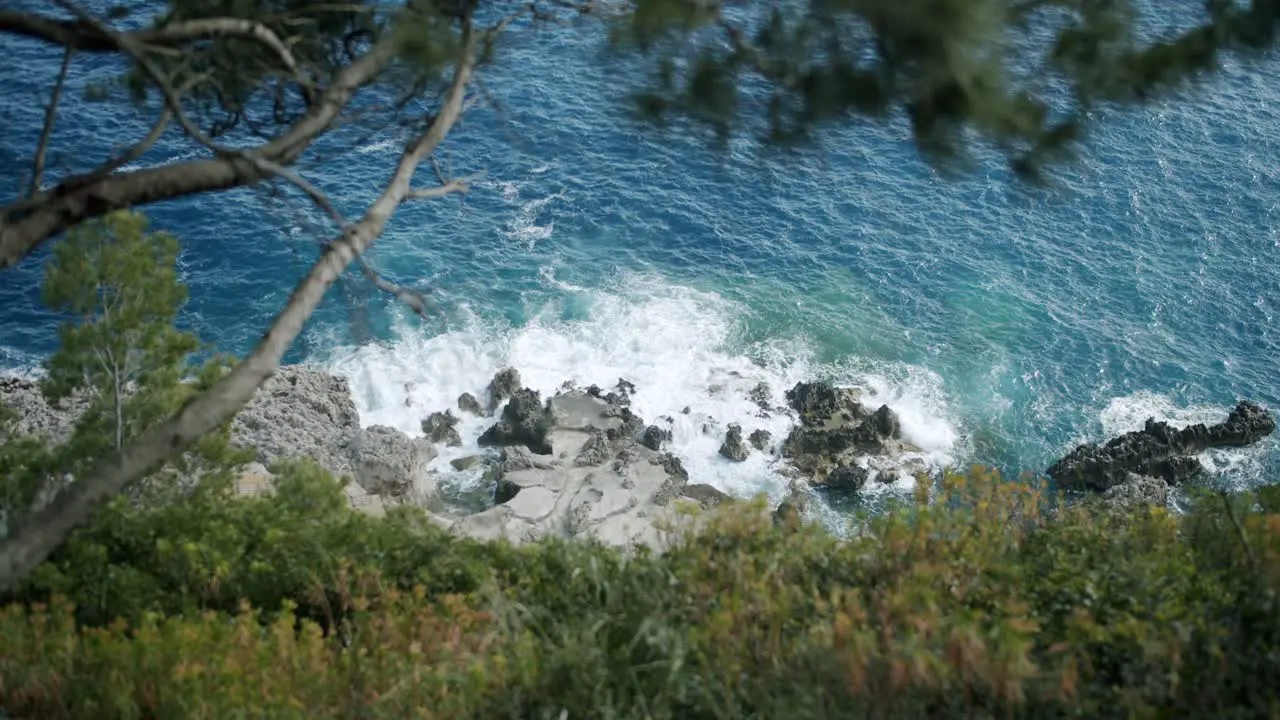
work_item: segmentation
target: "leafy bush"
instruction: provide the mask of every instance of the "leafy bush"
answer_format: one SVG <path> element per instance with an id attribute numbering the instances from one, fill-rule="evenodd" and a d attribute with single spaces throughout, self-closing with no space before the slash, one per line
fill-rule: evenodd
<path id="1" fill-rule="evenodd" d="M 412 508 L 398 507 L 383 521 L 347 510 L 336 481 L 308 463 L 277 467 L 281 480 L 274 495 L 235 500 L 210 490 L 164 508 L 114 504 L 43 567 L 0 619 L 0 707 L 14 717 L 406 717 L 546 718 L 913 717 L 1276 717 L 1280 669 L 1280 519 L 1271 495 L 1199 498 L 1182 517 L 1151 508 L 1120 513 L 1095 505 L 1047 510 L 1043 489 L 978 472 L 953 476 L 841 540 L 814 526 L 776 526 L 760 504 L 739 503 L 676 532 L 667 551 L 626 553 L 590 543 L 547 541 L 521 547 L 454 538 Z"/>

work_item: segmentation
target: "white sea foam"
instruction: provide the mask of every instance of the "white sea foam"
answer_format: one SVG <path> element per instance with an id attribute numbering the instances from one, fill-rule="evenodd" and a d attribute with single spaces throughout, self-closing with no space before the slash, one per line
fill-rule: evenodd
<path id="1" fill-rule="evenodd" d="M 708 483 L 737 496 L 748 497 L 763 492 L 777 501 L 787 486 L 772 460 L 759 452 L 740 464 L 721 458 L 717 452 L 729 423 L 740 423 L 746 432 L 766 428 L 778 442 L 789 432 L 792 420 L 779 412 L 763 418 L 748 393 L 761 382 L 768 384 L 774 405 L 785 405 L 784 391 L 800 380 L 820 378 L 863 388 L 869 402 L 888 404 L 899 413 L 906 439 L 921 447 L 924 461 L 935 466 L 953 463 L 961 434 L 948 417 L 939 377 L 931 372 L 909 366 L 869 367 L 856 363 L 816 366 L 802 338 L 779 339 L 766 346 L 745 346 L 738 338 L 738 320 L 744 309 L 716 295 L 675 286 L 650 276 L 628 278 L 611 290 L 582 291 L 590 311 L 586 320 L 562 321 L 555 302 L 522 327 L 501 327 L 470 316 L 454 324 L 462 328 L 431 337 L 415 327 L 400 327 L 400 339 L 390 344 L 334 348 L 326 368 L 349 379 L 363 425 L 384 424 L 418 436 L 421 419 L 431 412 L 455 407 L 458 394 L 470 391 L 483 401 L 486 384 L 497 370 L 511 365 L 520 371 L 524 384 L 549 396 L 566 382 L 610 388 L 621 378 L 634 383 L 633 410 L 648 423 L 669 423 L 673 436 L 670 449 L 683 460 L 693 482 Z M 446 471 L 450 459 L 477 452 L 476 439 L 490 421 L 468 418 L 459 427 L 465 447 L 446 452 L 434 465 Z"/>

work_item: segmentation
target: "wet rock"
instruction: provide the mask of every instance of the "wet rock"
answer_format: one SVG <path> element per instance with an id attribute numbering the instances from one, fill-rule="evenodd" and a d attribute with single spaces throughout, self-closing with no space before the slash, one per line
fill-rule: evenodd
<path id="1" fill-rule="evenodd" d="M 472 455 L 451 460 L 450 465 L 457 471 L 465 471 L 483 462 L 485 457 L 478 455 Z"/>
<path id="2" fill-rule="evenodd" d="M 909 447 L 900 440 L 901 432 L 899 419 L 892 409 L 883 405 L 874 412 L 868 412 L 856 402 L 857 391 L 835 388 L 824 383 L 799 383 L 788 395 L 789 402 L 801 415 L 801 423 L 792 430 L 782 444 L 781 453 L 816 486 L 843 492 L 854 492 L 864 487 L 871 474 L 865 467 L 870 461 L 877 468 L 904 462 L 903 454 Z"/>
<path id="3" fill-rule="evenodd" d="M 708 484 L 700 483 L 685 486 L 682 492 L 682 496 L 697 501 L 702 508 L 711 508 L 722 504 L 732 499 L 729 495 Z"/>
<path id="4" fill-rule="evenodd" d="M 833 469 L 824 479 L 821 486 L 831 491 L 843 493 L 856 493 L 864 487 L 869 478 L 869 471 L 857 465 L 847 465 Z"/>
<path id="5" fill-rule="evenodd" d="M 875 480 L 878 483 L 884 485 L 896 483 L 899 479 L 899 474 L 888 470 L 881 470 L 876 473 Z"/>
<path id="6" fill-rule="evenodd" d="M 748 398 L 760 408 L 763 410 L 770 410 L 772 407 L 772 392 L 770 386 L 764 382 L 760 382 L 749 391 Z"/>
<path id="7" fill-rule="evenodd" d="M 485 412 L 483 407 L 475 396 L 470 393 L 464 392 L 457 398 L 457 406 L 460 411 L 470 413 L 477 416 L 484 416 Z"/>
<path id="8" fill-rule="evenodd" d="M 423 439 L 411 439 L 393 428 L 382 426 L 373 426 L 360 431 L 356 447 L 354 472 L 357 483 L 369 493 L 397 497 L 403 496 L 416 486 L 421 486 L 427 482 L 426 466 L 436 455 L 434 447 Z"/>
<path id="9" fill-rule="evenodd" d="M 553 424 L 553 418 L 549 406 L 544 406 L 539 393 L 526 388 L 517 390 L 511 395 L 499 421 L 484 432 L 477 442 L 482 446 L 506 446 L 523 445 L 535 453 L 547 455 L 552 454 L 552 447 L 548 440 L 548 435 Z"/>
<path id="10" fill-rule="evenodd" d="M 757 429 L 752 432 L 748 438 L 748 442 L 759 451 L 765 452 L 772 440 L 772 436 L 770 432 L 763 429 Z"/>
<path id="11" fill-rule="evenodd" d="M 901 432 L 899 419 L 895 412 L 886 405 L 881 405 L 872 415 L 869 421 L 879 436 L 888 438 L 899 439 L 901 436 Z"/>
<path id="12" fill-rule="evenodd" d="M 854 422 L 865 416 L 866 411 L 857 400 L 859 394 L 856 390 L 836 387 L 827 382 L 800 382 L 786 393 L 788 404 L 797 412 L 802 423 L 808 426 L 822 426 L 846 413 L 845 422 Z"/>
<path id="13" fill-rule="evenodd" d="M 1254 403 L 1242 400 L 1223 423 L 1211 426 L 1200 424 L 1178 429 L 1152 418 L 1147 420 L 1142 430 L 1128 433 L 1112 439 L 1104 445 L 1081 445 L 1048 469 L 1048 474 L 1063 488 L 1103 491 L 1127 481 L 1132 474 L 1163 478 L 1169 484 L 1178 484 L 1194 477 L 1204 470 L 1193 456 L 1213 447 L 1239 447 L 1251 444 L 1274 432 L 1276 424 L 1267 411 Z"/>
<path id="14" fill-rule="evenodd" d="M 751 452 L 743 439 L 742 429 L 740 425 L 736 424 L 731 424 L 728 429 L 724 441 L 719 450 L 719 454 L 724 457 L 737 462 L 745 461 Z"/>
<path id="15" fill-rule="evenodd" d="M 651 450 L 658 451 L 663 443 L 669 441 L 672 436 L 671 431 L 666 429 L 660 428 L 655 425 L 650 425 L 644 429 L 641 435 L 640 444 Z"/>
<path id="16" fill-rule="evenodd" d="M 503 402 L 512 397 L 522 388 L 521 378 L 519 372 L 513 368 L 506 368 L 495 374 L 488 386 L 488 413 L 492 415 Z"/>
<path id="17" fill-rule="evenodd" d="M 422 421 L 422 431 L 432 443 L 442 443 L 450 447 L 459 447 L 463 444 L 461 438 L 456 429 L 459 420 L 448 411 L 433 413 Z"/>

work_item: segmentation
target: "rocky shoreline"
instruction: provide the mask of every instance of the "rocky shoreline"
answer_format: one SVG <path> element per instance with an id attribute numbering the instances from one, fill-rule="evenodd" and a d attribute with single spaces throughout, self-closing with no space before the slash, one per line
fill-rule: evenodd
<path id="1" fill-rule="evenodd" d="M 692 483 L 679 458 L 668 450 L 674 419 L 662 416 L 648 423 L 630 409 L 635 387 L 623 379 L 611 388 L 565 386 L 548 398 L 522 384 L 518 370 L 506 369 L 495 375 L 482 399 L 464 392 L 453 408 L 423 417 L 421 437 L 410 437 L 396 429 L 376 425 L 363 428 L 346 379 L 316 369 L 289 365 L 273 375 L 232 423 L 232 443 L 255 448 L 258 461 L 245 468 L 237 484 L 242 495 L 272 491 L 268 465 L 277 459 L 306 457 L 349 481 L 344 487 L 354 509 L 382 516 L 389 505 L 407 503 L 423 507 L 435 521 L 465 536 L 529 541 L 544 537 L 591 537 L 612 545 L 658 544 L 664 523 L 685 503 L 709 508 L 729 498 L 712 485 Z M 763 418 L 784 414 L 794 422 L 786 438 L 774 439 L 767 430 L 732 424 L 724 431 L 718 453 L 728 462 L 741 462 L 760 452 L 789 481 L 789 493 L 773 512 L 779 520 L 802 513 L 812 493 L 845 494 L 928 470 L 919 459 L 919 451 L 903 438 L 898 417 L 889 406 L 864 406 L 858 390 L 802 381 L 785 393 L 786 406 L 772 405 L 770 388 L 761 385 L 750 393 Z M 1270 414 L 1255 404 L 1242 401 L 1223 424 L 1176 429 L 1150 419 L 1144 429 L 1098 445 L 1081 445 L 1047 470 L 1059 487 L 1089 492 L 1117 505 L 1166 504 L 1170 487 L 1196 476 L 1201 469 L 1194 455 L 1209 448 L 1252 444 L 1276 430 Z M 33 381 L 0 377 L 0 399 L 17 411 L 18 431 L 62 440 L 69 434 L 77 406 L 48 407 Z M 465 418 L 486 423 L 478 453 L 433 463 L 442 449 L 463 445 L 456 426 Z M 448 481 L 461 472 L 476 480 L 460 491 Z M 710 423 L 703 432 L 721 432 Z"/>

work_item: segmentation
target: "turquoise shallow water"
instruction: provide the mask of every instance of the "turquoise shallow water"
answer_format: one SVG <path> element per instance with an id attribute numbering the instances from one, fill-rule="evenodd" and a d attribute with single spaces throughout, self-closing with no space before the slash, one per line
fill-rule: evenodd
<path id="1" fill-rule="evenodd" d="M 623 375 L 639 384 L 642 416 L 677 415 L 676 446 L 696 476 L 738 492 L 778 491 L 781 482 L 760 457 L 740 467 L 716 457 L 717 439 L 701 434 L 703 423 L 739 420 L 786 432 L 785 422 L 756 420 L 744 391 L 762 379 L 778 394 L 794 380 L 817 375 L 862 385 L 901 412 L 908 434 L 934 463 L 992 462 L 1007 471 L 1040 470 L 1075 443 L 1133 428 L 1152 415 L 1177 422 L 1216 420 L 1240 397 L 1280 405 L 1277 313 L 1280 292 L 1280 91 L 1274 60 L 1235 65 L 1194 100 L 1104 116 L 1079 163 L 1056 173 L 1057 188 L 1036 191 L 1015 184 L 997 159 L 979 156 L 971 172 L 945 180 L 916 157 L 903 122 L 833 128 L 816 145 L 779 157 L 743 139 L 721 152 L 698 133 L 644 127 L 624 114 L 624 63 L 600 58 L 598 34 L 560 29 L 555 37 L 515 37 L 486 83 L 503 107 L 474 111 L 448 142 L 457 171 L 487 173 L 470 195 L 403 209 L 370 257 L 397 281 L 430 288 L 449 321 L 423 324 L 355 283 L 353 297 L 334 292 L 289 359 L 323 364 L 352 378 L 364 420 L 416 431 L 418 417 L 482 386 L 494 369 L 511 362 L 538 388 L 551 391 L 566 379 L 605 383 Z M 319 216 L 301 204 L 292 211 L 247 190 L 153 208 L 154 222 L 184 239 L 183 269 L 193 292 L 185 321 L 222 347 L 243 352 L 256 339 L 314 253 Z M 14 42 L 0 107 L 0 160 L 11 168 L 34 144 L 41 118 L 36 83 L 56 72 L 57 58 L 39 47 Z M 53 325 L 37 304 L 38 261 L 0 276 L 0 366 L 30 368 L 51 347 Z M 372 197 L 397 153 L 394 140 L 373 139 L 309 175 L 353 213 Z M 81 101 L 68 109 L 60 160 L 106 154 L 99 138 L 136 125 Z M 1258 448 L 1208 458 L 1232 482 L 1257 482 L 1280 465 L 1276 441 Z M 78 84 L 111 70 L 93 67 L 73 79 Z M 0 186 L 10 196 L 18 177 L 9 172 Z"/>

